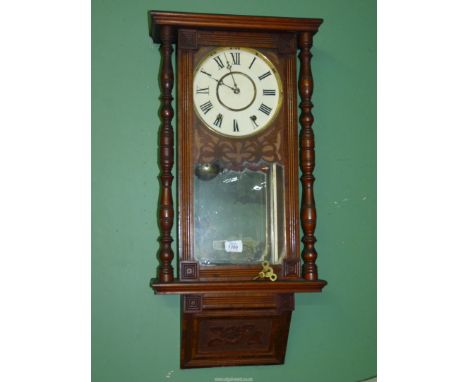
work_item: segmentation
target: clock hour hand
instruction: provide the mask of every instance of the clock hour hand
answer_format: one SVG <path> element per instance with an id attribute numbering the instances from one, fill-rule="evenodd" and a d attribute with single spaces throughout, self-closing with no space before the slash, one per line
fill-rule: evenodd
<path id="1" fill-rule="evenodd" d="M 232 89 L 235 94 L 239 93 L 239 89 L 237 88 L 232 87 L 226 84 L 221 80 L 216 79 L 212 77 L 211 78 L 216 81 L 221 85 L 223 85 L 231 89 L 231 91 Z"/>
<path id="2" fill-rule="evenodd" d="M 238 88 L 234 88 L 226 84 L 221 80 L 219 80 L 213 77 L 212 76 L 211 74 L 203 70 L 200 71 L 210 78 L 217 82 L 221 85 L 223 85 L 231 89 L 236 94 L 238 94 L 240 92 Z"/>

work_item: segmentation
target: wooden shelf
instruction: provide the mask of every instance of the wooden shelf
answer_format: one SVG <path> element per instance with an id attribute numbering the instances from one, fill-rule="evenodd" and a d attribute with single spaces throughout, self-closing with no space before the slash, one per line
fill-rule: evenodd
<path id="1" fill-rule="evenodd" d="M 214 292 L 232 293 L 245 292 L 260 292 L 283 293 L 306 293 L 321 292 L 323 288 L 328 284 L 323 280 L 310 281 L 304 280 L 285 280 L 273 282 L 269 281 L 248 281 L 198 282 L 181 282 L 177 279 L 169 283 L 161 283 L 156 279 L 151 279 L 151 286 L 155 294 L 200 294 Z"/>

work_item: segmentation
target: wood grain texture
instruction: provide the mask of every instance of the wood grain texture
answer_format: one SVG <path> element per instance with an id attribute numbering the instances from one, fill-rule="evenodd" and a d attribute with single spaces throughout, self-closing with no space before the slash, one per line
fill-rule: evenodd
<path id="1" fill-rule="evenodd" d="M 294 53 L 284 56 L 285 66 L 285 105 L 286 121 L 285 125 L 287 153 L 289 169 L 287 175 L 285 188 L 288 218 L 288 224 L 286 224 L 286 230 L 288 249 L 288 255 L 285 260 L 299 259 L 300 253 L 300 242 L 299 237 L 300 233 L 299 224 L 299 199 L 298 170 L 299 164 L 298 151 L 297 106 L 296 63 L 295 49 Z M 287 277 L 300 277 L 300 272 L 293 273 L 290 268 Z"/>
<path id="2" fill-rule="evenodd" d="M 198 41 L 197 37 L 198 35 L 198 31 L 189 29 L 179 29 L 178 32 L 178 46 L 182 49 L 198 49 Z"/>
<path id="3" fill-rule="evenodd" d="M 189 212 L 193 210 L 193 183 L 191 177 L 186 174 L 192 174 L 193 169 L 192 164 L 193 128 L 193 113 L 189 111 L 193 108 L 192 99 L 192 86 L 193 50 L 182 49 L 179 45 L 177 53 L 178 63 L 177 67 L 178 79 L 178 97 L 177 101 L 178 117 L 178 179 L 179 225 L 178 229 L 179 235 L 179 255 L 181 260 L 193 260 L 192 254 L 193 252 L 193 225 L 192 221 L 193 215 Z"/>
<path id="4" fill-rule="evenodd" d="M 200 30 L 198 33 L 198 39 L 201 45 L 208 46 L 237 46 L 242 47 L 246 46 L 258 48 L 275 48 L 277 45 L 278 34 L 273 33 L 251 32 L 253 31 L 243 32 L 238 32 L 234 34 L 228 31 L 217 31 L 214 33 L 210 30 Z"/>
<path id="5" fill-rule="evenodd" d="M 227 295 L 223 293 L 211 293 L 204 295 L 203 302 L 203 309 L 205 310 L 233 309 L 240 308 L 246 309 L 247 308 L 253 309 L 254 308 L 268 308 L 273 309 L 277 306 L 276 295 L 272 294 L 262 294 L 257 292 L 253 292 L 248 294 L 243 294 Z"/>
<path id="6" fill-rule="evenodd" d="M 298 43 L 300 51 L 299 56 L 300 61 L 299 84 L 299 91 L 301 99 L 300 106 L 301 112 L 300 117 L 300 121 L 302 128 L 300 134 L 300 154 L 301 158 L 300 165 L 302 172 L 301 180 L 302 184 L 301 219 L 303 234 L 302 241 L 304 245 L 302 253 L 302 258 L 304 262 L 302 275 L 305 280 L 318 280 L 316 261 L 317 255 L 315 248 L 316 239 L 314 234 L 316 225 L 316 210 L 313 189 L 314 179 L 313 172 L 315 165 L 315 148 L 314 133 L 312 129 L 314 118 L 311 111 L 313 106 L 311 99 L 313 88 L 313 81 L 311 69 L 311 59 L 312 55 L 310 51 L 312 44 L 312 38 L 313 34 L 310 32 L 304 32 L 299 34 Z"/>
<path id="7" fill-rule="evenodd" d="M 175 12 L 149 11 L 150 35 L 155 43 L 161 42 L 161 30 L 163 26 L 171 26 L 175 28 L 183 28 L 206 29 L 238 31 L 244 30 L 251 31 L 264 31 L 299 32 L 303 31 L 316 32 L 324 19 L 316 18 L 299 18 L 277 17 L 255 16 L 248 16 L 217 14 L 183 13 Z"/>
<path id="8" fill-rule="evenodd" d="M 247 264 L 243 265 L 219 265 L 214 267 L 212 266 L 200 266 L 199 281 L 211 281 L 209 280 L 218 281 L 238 281 L 242 280 L 246 281 L 250 281 L 258 276 L 261 266 L 260 264 Z M 281 271 L 282 265 L 278 264 L 274 264 L 270 266 L 273 268 L 275 274 L 281 275 Z"/>
<path id="9" fill-rule="evenodd" d="M 180 266 L 179 276 L 180 280 L 184 281 L 187 280 L 198 280 L 199 278 L 199 263 L 196 261 L 184 260 L 180 260 L 179 264 Z"/>
<path id="10" fill-rule="evenodd" d="M 283 277 L 289 279 L 296 279 L 300 277 L 301 275 L 301 262 L 299 257 L 295 258 L 285 258 L 283 261 L 282 269 L 283 273 Z"/>
<path id="11" fill-rule="evenodd" d="M 184 313 L 193 313 L 200 312 L 202 311 L 203 297 L 203 296 L 198 294 L 196 295 L 184 295 L 181 300 L 182 304 L 182 309 Z"/>
<path id="12" fill-rule="evenodd" d="M 173 50 L 172 45 L 174 41 L 172 28 L 168 26 L 161 27 L 161 44 L 160 49 L 162 62 L 160 71 L 161 101 L 160 116 L 162 123 L 159 135 L 160 196 L 159 201 L 159 214 L 160 240 L 159 258 L 160 264 L 158 270 L 158 278 L 160 282 L 167 283 L 172 281 L 174 277 L 172 263 L 174 255 L 171 245 L 173 241 L 171 233 L 174 217 L 174 210 L 172 194 L 172 180 L 173 182 L 172 170 L 174 163 L 174 134 L 172 126 L 172 121 L 174 114 L 172 103 L 173 98 L 172 93 L 174 82 L 174 77 L 171 59 Z"/>
<path id="13" fill-rule="evenodd" d="M 219 294 L 214 295 L 182 296 L 182 305 L 187 308 L 181 314 L 182 327 L 181 344 L 181 368 L 210 367 L 242 365 L 277 364 L 284 363 L 291 316 L 291 312 L 294 308 L 294 296 L 290 294 L 280 294 L 276 295 L 266 294 L 242 294 L 231 297 Z M 201 300 L 202 309 L 198 307 Z"/>
<path id="14" fill-rule="evenodd" d="M 327 283 L 326 281 L 322 280 L 309 281 L 301 279 L 299 280 L 290 280 L 273 282 L 269 281 L 208 281 L 204 282 L 196 281 L 183 281 L 175 280 L 171 283 L 161 283 L 156 280 L 152 280 L 151 285 L 155 294 L 189 294 L 219 292 L 230 294 L 235 294 L 241 292 L 256 292 L 254 291 L 277 293 L 303 293 L 320 292 Z"/>
<path id="15" fill-rule="evenodd" d="M 313 173 L 315 162 L 312 105 L 313 78 L 310 65 L 312 38 L 323 20 L 315 19 L 200 14 L 150 11 L 149 15 L 150 23 L 150 34 L 154 41 L 161 44 L 161 104 L 160 115 L 162 122 L 159 138 L 160 192 L 158 211 L 160 231 L 159 267 L 157 277 L 151 280 L 151 286 L 155 294 L 181 294 L 181 368 L 273 364 L 284 363 L 291 316 L 294 306 L 294 293 L 320 293 L 328 282 L 319 280 L 315 263 L 317 255 L 314 247 L 316 216 L 313 188 Z M 226 168 L 237 169 L 243 166 L 259 166 L 258 161 L 277 162 L 283 166 L 285 183 L 285 256 L 280 263 L 272 266 L 279 279 L 274 282 L 267 280 L 252 280 L 262 268 L 258 265 L 202 266 L 194 256 L 194 167 L 199 162 L 208 162 L 220 159 Z M 193 103 L 193 75 L 195 66 L 211 49 L 225 46 L 243 46 L 257 49 L 274 63 L 283 82 L 284 100 L 280 111 L 270 127 L 257 135 L 238 140 L 216 135 L 203 126 L 196 116 Z M 172 64 L 173 43 L 177 44 L 177 93 L 178 203 L 179 279 L 175 279 L 172 264 L 173 256 L 171 230 L 173 225 L 174 211 L 171 188 L 173 179 L 174 145 L 172 94 L 174 79 Z M 299 80 L 301 133 L 297 134 L 296 55 L 298 46 L 300 63 Z M 303 269 L 301 278 L 300 234 L 299 221 L 304 231 Z M 303 174 L 301 178 L 303 196 L 299 207 L 299 165 Z"/>
<path id="16" fill-rule="evenodd" d="M 195 138 L 196 157 L 199 163 L 208 163 L 217 160 L 221 162 L 224 168 L 232 170 L 239 170 L 243 169 L 245 163 L 258 163 L 261 161 L 283 163 L 282 135 L 280 130 L 267 129 L 266 133 L 250 139 L 236 140 L 223 138 L 214 134 L 207 129 L 202 127 L 194 130 Z"/>
<path id="17" fill-rule="evenodd" d="M 214 46 L 205 46 L 206 42 L 198 32 L 197 43 L 198 50 L 182 48 L 178 46 L 178 161 L 179 208 L 179 238 L 180 258 L 184 261 L 196 261 L 194 250 L 194 169 L 197 163 L 209 163 L 216 160 L 226 169 L 239 171 L 262 162 L 282 164 L 284 170 L 285 214 L 285 254 L 287 258 L 300 258 L 299 208 L 298 164 L 297 110 L 296 52 L 279 54 L 279 44 L 282 40 L 281 46 L 295 46 L 295 42 L 290 33 L 269 35 L 268 37 L 275 48 L 257 49 L 274 63 L 281 77 L 285 94 L 283 103 L 275 119 L 268 128 L 258 134 L 240 139 L 222 136 L 211 131 L 197 117 L 193 100 L 193 72 L 198 64 Z M 199 281 L 224 281 L 229 279 L 250 281 L 260 270 L 260 265 L 253 266 L 240 264 L 231 266 L 226 270 L 221 266 L 200 266 Z M 254 44 L 261 32 L 237 32 L 226 35 L 225 31 L 211 31 L 211 41 L 217 41 L 214 36 L 221 35 L 218 46 L 226 46 L 230 34 L 233 40 L 239 34 Z M 279 278 L 300 278 L 300 272 L 294 274 L 291 267 L 287 276 L 283 276 L 282 263 L 274 266 Z M 186 38 L 184 34 L 179 33 L 179 38 Z"/>

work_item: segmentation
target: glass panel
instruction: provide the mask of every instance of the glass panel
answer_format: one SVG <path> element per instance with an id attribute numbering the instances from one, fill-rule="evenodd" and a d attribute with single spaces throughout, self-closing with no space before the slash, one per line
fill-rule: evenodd
<path id="1" fill-rule="evenodd" d="M 284 186 L 282 166 L 275 164 L 264 164 L 240 171 L 228 170 L 223 170 L 216 164 L 205 164 L 197 167 L 194 187 L 195 193 L 194 213 L 195 219 L 195 258 L 202 264 L 252 264 L 267 260 L 271 263 L 278 263 L 284 254 L 284 209 L 283 190 Z"/>

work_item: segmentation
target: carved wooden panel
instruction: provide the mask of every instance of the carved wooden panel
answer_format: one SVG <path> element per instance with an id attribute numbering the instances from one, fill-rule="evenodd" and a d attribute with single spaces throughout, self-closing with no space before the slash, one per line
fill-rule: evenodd
<path id="1" fill-rule="evenodd" d="M 181 368 L 239 365 L 268 364 L 279 364 L 284 363 L 291 313 L 294 308 L 294 294 L 223 295 L 213 295 L 207 294 L 202 297 L 202 311 L 187 309 L 182 313 Z M 183 296 L 184 307 L 196 296 Z M 238 304 L 242 299 L 246 306 Z"/>
<path id="2" fill-rule="evenodd" d="M 272 326 L 272 320 L 265 318 L 259 318 L 247 320 L 242 318 L 238 319 L 229 319 L 223 318 L 221 319 L 205 319 L 200 321 L 199 334 L 200 337 L 198 349 L 200 353 L 218 352 L 261 351 L 268 351 L 271 336 Z"/>
<path id="3" fill-rule="evenodd" d="M 196 153 L 195 151 L 196 162 L 201 163 L 209 163 L 216 159 L 220 161 L 224 168 L 235 169 L 241 168 L 245 162 L 256 163 L 262 161 L 283 163 L 282 146 L 281 148 L 282 135 L 280 130 L 274 131 L 270 131 L 266 134 L 247 140 L 234 140 L 222 139 L 222 137 L 214 135 L 205 129 L 196 129 L 194 133 Z"/>

